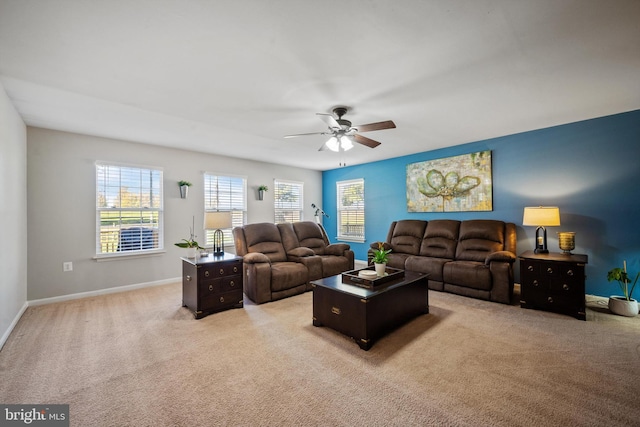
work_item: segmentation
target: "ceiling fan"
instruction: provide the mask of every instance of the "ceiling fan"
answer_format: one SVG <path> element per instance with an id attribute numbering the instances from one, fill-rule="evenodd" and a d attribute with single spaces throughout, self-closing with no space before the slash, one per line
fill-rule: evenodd
<path id="1" fill-rule="evenodd" d="M 289 135 L 287 135 L 283 138 L 291 138 L 312 135 L 332 135 L 319 149 L 319 151 L 329 150 L 337 152 L 342 151 L 347 151 L 353 148 L 353 141 L 371 148 L 375 148 L 382 143 L 366 137 L 359 134 L 359 132 L 365 132 L 395 128 L 396 126 L 394 122 L 390 120 L 386 121 L 353 126 L 351 121 L 342 118 L 347 112 L 347 107 L 337 107 L 332 110 L 337 119 L 332 114 L 324 113 L 315 113 L 328 125 L 328 131 Z"/>

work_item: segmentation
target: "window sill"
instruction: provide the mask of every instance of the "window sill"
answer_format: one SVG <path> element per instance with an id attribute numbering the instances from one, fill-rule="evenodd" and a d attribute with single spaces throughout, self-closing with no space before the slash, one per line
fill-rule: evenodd
<path id="1" fill-rule="evenodd" d="M 336 237 L 336 240 L 344 242 L 363 243 L 367 242 L 365 238 L 356 238 L 340 237 Z"/>
<path id="2" fill-rule="evenodd" d="M 138 258 L 145 258 L 149 257 L 160 256 L 167 252 L 164 250 L 157 250 L 155 251 L 136 252 L 128 253 L 99 254 L 97 254 L 92 258 L 97 262 L 114 261 L 118 260 Z"/>

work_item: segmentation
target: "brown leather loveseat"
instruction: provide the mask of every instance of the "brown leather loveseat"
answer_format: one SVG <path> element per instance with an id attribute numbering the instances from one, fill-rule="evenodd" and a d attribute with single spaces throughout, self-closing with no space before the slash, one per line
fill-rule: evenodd
<path id="1" fill-rule="evenodd" d="M 388 267 L 417 271 L 429 274 L 428 284 L 429 289 L 449 292 L 461 295 L 509 304 L 512 300 L 514 283 L 513 263 L 516 259 L 516 231 L 515 224 L 496 220 L 401 220 L 392 222 L 385 242 L 382 242 L 385 249 L 390 249 Z M 378 242 L 374 242 L 369 251 L 369 261 L 372 255 L 372 249 L 378 249 Z"/>
<path id="2" fill-rule="evenodd" d="M 234 228 L 233 232 L 236 254 L 243 257 L 244 293 L 254 302 L 259 304 L 284 298 L 312 290 L 309 281 L 339 274 L 354 268 L 354 254 L 349 245 L 344 243 L 331 244 L 325 230 L 320 224 L 310 221 L 276 224 L 270 223 L 256 223 Z"/>

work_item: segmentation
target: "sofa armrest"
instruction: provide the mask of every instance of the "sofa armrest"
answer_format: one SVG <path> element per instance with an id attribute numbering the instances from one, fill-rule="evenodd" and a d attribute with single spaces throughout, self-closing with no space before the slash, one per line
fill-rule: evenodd
<path id="1" fill-rule="evenodd" d="M 379 244 L 381 243 L 383 246 L 383 250 L 387 250 L 392 249 L 391 245 L 388 242 L 374 242 L 370 244 L 370 248 L 374 250 L 376 250 L 379 248 Z"/>
<path id="2" fill-rule="evenodd" d="M 333 243 L 335 244 L 330 244 L 325 247 L 325 254 L 328 255 L 343 256 L 346 251 L 350 250 L 350 245 L 345 243 Z"/>
<path id="3" fill-rule="evenodd" d="M 252 252 L 254 253 L 249 253 L 244 256 L 243 258 L 243 262 L 250 264 L 259 263 L 268 263 L 270 262 L 269 258 L 265 254 L 257 252 Z"/>
<path id="4" fill-rule="evenodd" d="M 303 259 L 310 257 L 315 256 L 315 252 L 311 249 L 307 247 L 297 247 L 287 252 L 287 260 L 291 262 L 304 263 Z"/>
<path id="5" fill-rule="evenodd" d="M 516 259 L 516 255 L 511 252 L 507 251 L 498 251 L 490 254 L 486 257 L 485 261 L 485 265 L 489 265 L 492 262 L 503 262 L 514 263 Z"/>

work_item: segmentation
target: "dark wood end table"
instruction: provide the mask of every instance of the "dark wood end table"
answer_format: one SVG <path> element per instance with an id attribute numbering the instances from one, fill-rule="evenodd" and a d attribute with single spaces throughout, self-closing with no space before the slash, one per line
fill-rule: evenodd
<path id="1" fill-rule="evenodd" d="M 551 311 L 570 315 L 580 320 L 586 320 L 585 287 L 585 266 L 588 261 L 587 255 L 557 253 L 537 254 L 532 251 L 526 251 L 520 255 L 521 307 Z"/>
<path id="2" fill-rule="evenodd" d="M 204 257 L 188 258 L 182 258 L 183 264 L 183 306 L 192 311 L 197 320 L 209 314 L 233 308 L 243 308 L 243 258 L 232 254 L 225 253 L 221 255 L 209 255 Z"/>

